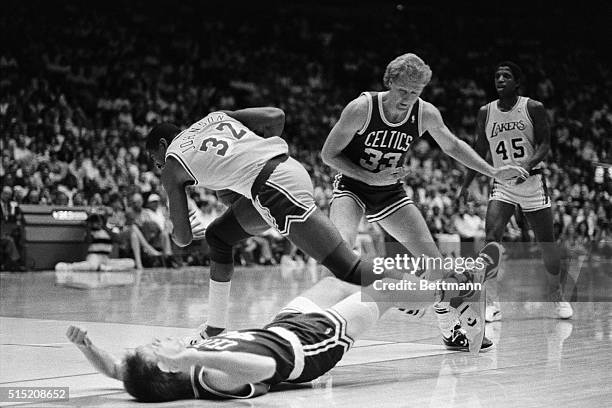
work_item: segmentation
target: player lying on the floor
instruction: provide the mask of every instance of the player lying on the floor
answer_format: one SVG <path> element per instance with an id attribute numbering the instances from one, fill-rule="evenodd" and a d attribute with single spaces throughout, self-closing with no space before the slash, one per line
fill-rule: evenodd
<path id="1" fill-rule="evenodd" d="M 95 346 L 87 336 L 87 331 L 71 325 L 66 336 L 78 347 L 97 370 L 108 376 L 123 381 L 126 391 L 141 401 L 163 401 L 192 398 L 214 399 L 225 398 L 250 398 L 266 393 L 270 386 L 282 382 L 308 382 L 330 371 L 349 349 L 356 338 L 373 326 L 380 316 L 392 307 L 402 306 L 394 302 L 378 303 L 371 299 L 366 303 L 367 293 L 359 293 L 358 287 L 330 277 L 322 280 L 283 308 L 270 324 L 261 329 L 239 330 L 211 337 L 189 347 L 179 338 L 168 338 L 138 347 L 120 360 Z M 415 290 L 406 295 L 410 307 L 423 307 L 437 301 L 448 301 L 461 310 L 481 309 L 478 316 L 464 316 L 463 325 L 476 324 L 479 328 L 479 338 L 470 338 L 478 351 L 484 332 L 484 295 L 470 308 L 465 308 L 466 301 L 474 300 L 461 293 L 441 290 L 435 292 Z M 484 270 L 471 276 L 474 282 L 484 282 Z M 407 275 L 406 279 L 419 280 L 415 275 Z M 446 282 L 457 282 L 457 278 L 447 278 Z"/>
<path id="2" fill-rule="evenodd" d="M 125 271 L 134 269 L 136 265 L 134 259 L 128 258 L 111 258 L 111 254 L 113 247 L 113 242 L 117 240 L 118 235 L 112 231 L 106 226 L 104 216 L 98 213 L 89 214 L 87 221 L 88 227 L 88 233 L 87 240 L 89 244 L 88 249 L 88 253 L 85 261 L 70 263 L 60 262 L 55 265 L 56 275 L 73 271 Z M 152 252 L 158 254 L 156 250 L 151 247 Z"/>

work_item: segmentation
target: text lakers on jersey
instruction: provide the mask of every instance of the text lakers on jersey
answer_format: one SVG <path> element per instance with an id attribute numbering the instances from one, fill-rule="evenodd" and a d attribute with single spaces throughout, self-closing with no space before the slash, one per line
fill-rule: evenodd
<path id="1" fill-rule="evenodd" d="M 494 166 L 499 167 L 510 164 L 520 166 L 522 166 L 532 158 L 535 152 L 535 145 L 533 124 L 527 109 L 528 97 L 519 97 L 516 104 L 510 111 L 504 112 L 498 108 L 498 100 L 492 102 L 487 105 L 487 117 L 485 123 L 485 133 L 489 144 Z"/>

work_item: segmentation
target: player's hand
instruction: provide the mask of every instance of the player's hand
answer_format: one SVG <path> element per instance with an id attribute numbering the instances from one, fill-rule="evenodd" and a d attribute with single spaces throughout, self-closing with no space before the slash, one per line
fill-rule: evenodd
<path id="1" fill-rule="evenodd" d="M 193 240 L 200 240 L 205 238 L 206 227 L 198 216 L 197 210 L 194 209 L 190 211 L 189 215 L 189 219 L 193 238 Z"/>
<path id="2" fill-rule="evenodd" d="M 510 165 L 506 165 L 499 168 L 494 169 L 493 177 L 497 180 L 503 184 L 508 185 L 513 181 L 520 177 L 529 177 L 529 172 L 523 168 L 519 166 Z"/>
<path id="3" fill-rule="evenodd" d="M 517 177 L 514 181 L 514 184 L 517 185 L 521 184 L 526 181 L 529 176 L 529 175 L 525 176 L 521 176 Z"/>
<path id="4" fill-rule="evenodd" d="M 88 347 L 92 344 L 90 340 L 87 335 L 87 330 L 81 328 L 76 326 L 71 325 L 67 330 L 66 335 L 68 339 L 78 347 Z"/>
<path id="5" fill-rule="evenodd" d="M 158 359 L 157 367 L 164 372 L 169 372 L 173 373 L 188 370 L 191 364 L 184 352 L 186 351 L 184 344 L 178 338 L 167 338 L 163 340 L 156 339 L 152 344 L 153 349 Z"/>
<path id="6" fill-rule="evenodd" d="M 368 184 L 375 186 L 383 186 L 397 183 L 397 182 L 405 177 L 407 173 L 403 167 L 398 167 L 394 168 L 387 168 L 377 173 L 370 173 Z"/>

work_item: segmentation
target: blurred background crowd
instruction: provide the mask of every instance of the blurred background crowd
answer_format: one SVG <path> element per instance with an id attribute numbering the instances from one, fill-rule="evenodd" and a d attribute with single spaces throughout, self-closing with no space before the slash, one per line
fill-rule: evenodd
<path id="1" fill-rule="evenodd" d="M 193 251 L 181 252 L 168 241 L 167 209 L 157 169 L 152 169 L 144 152 L 145 135 L 153 125 L 166 120 L 185 127 L 214 110 L 266 105 L 281 107 L 286 113 L 285 137 L 295 158 L 304 164 L 314 180 L 316 200 L 322 209 L 328 210 L 334 172 L 321 162 L 320 148 L 344 106 L 364 90 L 382 90 L 382 75 L 387 63 L 400 53 L 415 52 L 433 68 L 434 76 L 422 97 L 439 107 L 448 126 L 458 136 L 472 145 L 478 108 L 496 97 L 492 72 L 497 61 L 512 58 L 524 70 L 523 94 L 545 103 L 552 127 L 552 145 L 546 168 L 557 236 L 564 248 L 609 253 L 612 232 L 611 171 L 594 163 L 612 163 L 612 114 L 610 107 L 611 71 L 604 57 L 607 51 L 603 16 L 541 9 L 509 11 L 502 16 L 476 10 L 461 14 L 456 10 L 384 2 L 374 5 L 358 2 L 334 2 L 321 4 L 266 2 L 233 8 L 186 2 L 111 1 L 107 2 L 10 2 L 0 17 L 0 94 L 1 206 L 3 226 L 17 222 L 20 204 L 108 207 L 106 224 L 115 231 L 129 231 L 118 245 L 129 253 L 136 229 L 152 247 L 142 245 L 144 266 L 207 263 L 205 245 L 197 242 Z M 441 240 L 479 240 L 483 235 L 489 181 L 483 176 L 472 184 L 468 204 L 454 199 L 466 169 L 442 153 L 427 134 L 413 146 L 406 165 L 411 168 L 404 187 L 422 211 L 432 232 Z M 266 236 L 249 239 L 237 253 L 239 263 L 276 263 L 284 255 L 293 256 L 296 250 L 272 230 Z M 19 229 L 2 228 L 3 267 L 14 270 L 20 261 Z M 193 190 L 190 195 L 210 221 L 225 209 L 210 190 Z M 532 242 L 533 238 L 519 213 L 507 228 L 506 240 Z M 386 238 L 377 227 L 362 224 L 362 242 L 375 244 Z"/>

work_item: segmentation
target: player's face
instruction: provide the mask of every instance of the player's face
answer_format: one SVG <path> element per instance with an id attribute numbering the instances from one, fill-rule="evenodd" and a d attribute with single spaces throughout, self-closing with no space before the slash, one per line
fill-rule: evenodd
<path id="1" fill-rule="evenodd" d="M 397 110 L 407 110 L 411 108 L 423 91 L 426 85 L 420 82 L 409 81 L 402 77 L 401 77 L 396 80 L 391 82 L 389 92 L 389 94 Z"/>
<path id="2" fill-rule="evenodd" d="M 497 69 L 495 76 L 495 86 L 497 91 L 500 96 L 509 95 L 515 93 L 518 84 L 511 70 L 508 67 L 502 66 Z"/>
<path id="3" fill-rule="evenodd" d="M 163 339 L 155 339 L 151 346 L 153 346 L 166 351 L 172 351 L 179 352 L 186 348 L 186 344 L 182 340 L 176 337 L 167 337 Z"/>

